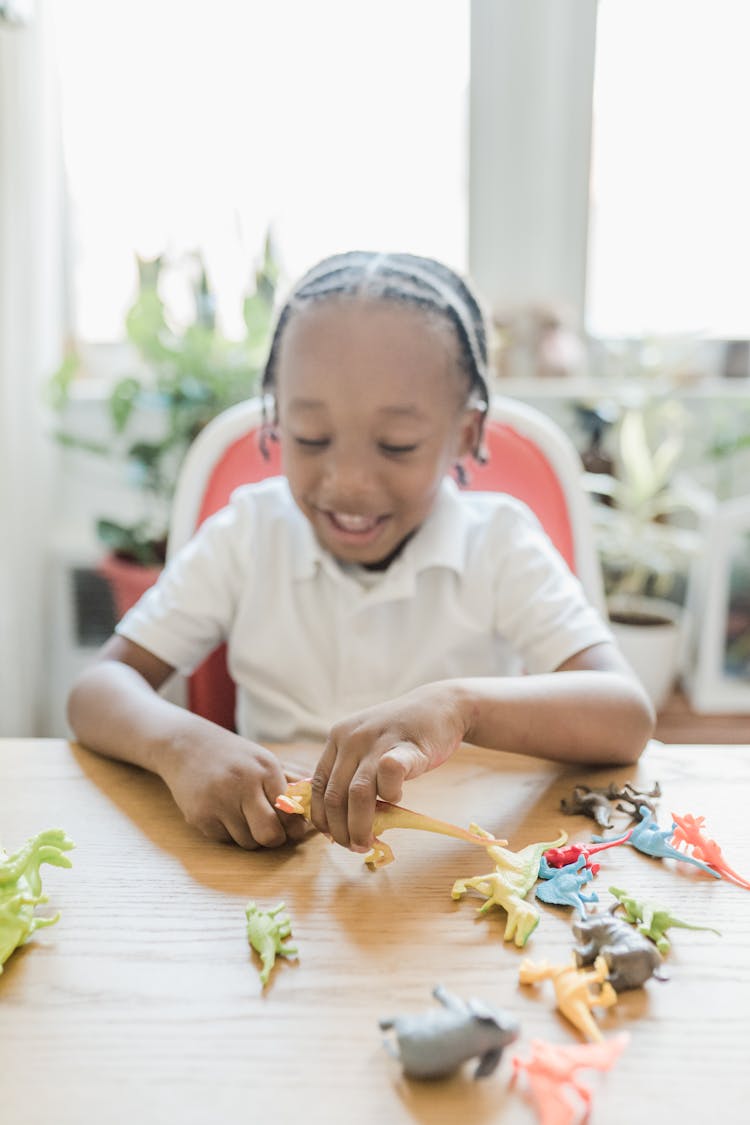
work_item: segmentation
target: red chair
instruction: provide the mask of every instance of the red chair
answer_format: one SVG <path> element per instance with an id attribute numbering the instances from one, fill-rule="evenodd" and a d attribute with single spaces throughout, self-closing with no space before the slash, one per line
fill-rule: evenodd
<path id="1" fill-rule="evenodd" d="M 498 395 L 492 399 L 485 433 L 490 460 L 485 466 L 469 465 L 469 489 L 481 491 L 503 491 L 523 501 L 533 510 L 556 547 L 581 582 L 593 604 L 603 612 L 604 604 L 600 567 L 595 547 L 588 498 L 581 485 L 581 463 L 574 447 L 559 426 L 535 408 Z M 264 459 L 257 444 L 261 422 L 260 399 L 254 399 L 223 412 L 206 427 L 193 444 L 182 468 L 173 504 L 169 538 L 169 557 L 185 544 L 203 521 L 227 503 L 232 491 L 239 486 L 281 473 L 280 449 L 277 443 L 268 442 L 270 459 Z M 193 673 L 188 684 L 188 706 L 194 712 L 233 730 L 235 690 L 226 668 L 225 646 L 219 648 Z"/>

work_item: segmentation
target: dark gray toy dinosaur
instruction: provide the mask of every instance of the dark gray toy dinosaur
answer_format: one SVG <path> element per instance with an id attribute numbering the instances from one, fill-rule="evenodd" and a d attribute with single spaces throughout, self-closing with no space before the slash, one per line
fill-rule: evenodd
<path id="1" fill-rule="evenodd" d="M 615 916 L 611 913 L 592 913 L 585 919 L 574 921 L 572 928 L 578 943 L 574 948 L 574 955 L 579 968 L 594 962 L 598 955 L 603 956 L 609 970 L 609 981 L 617 992 L 640 987 L 652 976 L 660 980 L 667 980 L 658 971 L 662 963 L 662 958 L 654 943 L 623 919 Z"/>
<path id="2" fill-rule="evenodd" d="M 517 1039 L 520 1031 L 518 1021 L 507 1012 L 493 1008 L 476 999 L 465 1001 L 437 985 L 432 994 L 442 1006 L 420 1014 L 384 1018 L 379 1021 L 381 1030 L 394 1030 L 396 1043 L 384 1038 L 385 1048 L 401 1062 L 406 1076 L 411 1078 L 434 1079 L 450 1075 L 465 1061 L 478 1056 L 479 1062 L 474 1073 L 474 1079 L 492 1074 L 500 1061 L 504 1048 Z"/>

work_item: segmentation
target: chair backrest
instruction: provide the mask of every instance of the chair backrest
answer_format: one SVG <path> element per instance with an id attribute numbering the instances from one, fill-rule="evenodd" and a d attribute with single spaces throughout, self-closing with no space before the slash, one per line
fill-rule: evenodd
<path id="1" fill-rule="evenodd" d="M 600 568 L 596 552 L 588 498 L 581 485 L 581 463 L 573 445 L 558 425 L 535 408 L 501 396 L 492 398 L 486 429 L 486 440 L 490 457 L 487 466 L 471 465 L 468 488 L 480 491 L 503 491 L 525 502 L 533 511 L 572 571 L 578 576 L 591 602 L 602 611 L 604 603 Z M 254 482 L 282 472 L 279 445 L 269 442 L 269 459 L 262 457 L 258 441 L 261 422 L 260 400 L 254 399 L 223 412 L 204 429 L 193 444 L 183 464 L 173 504 L 168 547 L 169 558 L 184 545 L 204 520 L 227 504 L 233 490 L 241 484 Z M 221 646 L 192 674 L 188 686 L 189 709 L 231 729 L 234 724 L 234 686 L 227 672 L 225 648 Z"/>

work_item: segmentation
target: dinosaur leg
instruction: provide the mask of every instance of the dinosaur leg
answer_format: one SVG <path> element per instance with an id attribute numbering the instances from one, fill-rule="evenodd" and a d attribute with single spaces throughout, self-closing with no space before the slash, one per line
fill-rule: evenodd
<path id="1" fill-rule="evenodd" d="M 394 860 L 393 852 L 389 845 L 384 842 L 380 839 L 376 838 L 373 842 L 373 846 L 370 852 L 365 856 L 364 863 L 374 870 L 387 865 Z"/>

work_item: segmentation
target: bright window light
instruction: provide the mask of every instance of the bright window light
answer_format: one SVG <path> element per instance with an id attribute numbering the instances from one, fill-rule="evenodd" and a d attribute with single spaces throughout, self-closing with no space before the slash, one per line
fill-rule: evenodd
<path id="1" fill-rule="evenodd" d="M 100 0 L 68 0 L 53 6 L 62 95 L 62 122 L 71 218 L 71 261 L 74 331 L 79 338 L 95 341 L 119 340 L 136 281 L 134 253 L 152 257 L 163 251 L 172 260 L 200 248 L 218 296 L 218 314 L 226 334 L 240 334 L 240 297 L 260 253 L 266 229 L 272 229 L 284 273 L 290 281 L 324 255 L 352 248 L 395 249 L 438 256 L 460 270 L 466 267 L 467 128 L 469 61 L 469 0 L 381 0 L 375 5 L 341 0 L 211 0 L 132 0 L 126 5 L 103 4 Z"/>
<path id="2" fill-rule="evenodd" d="M 733 0 L 600 0 L 597 38 L 587 327 L 596 336 L 692 333 L 725 338 L 750 338 L 750 307 L 748 277 L 750 265 L 750 160 L 748 136 L 750 5 Z"/>

